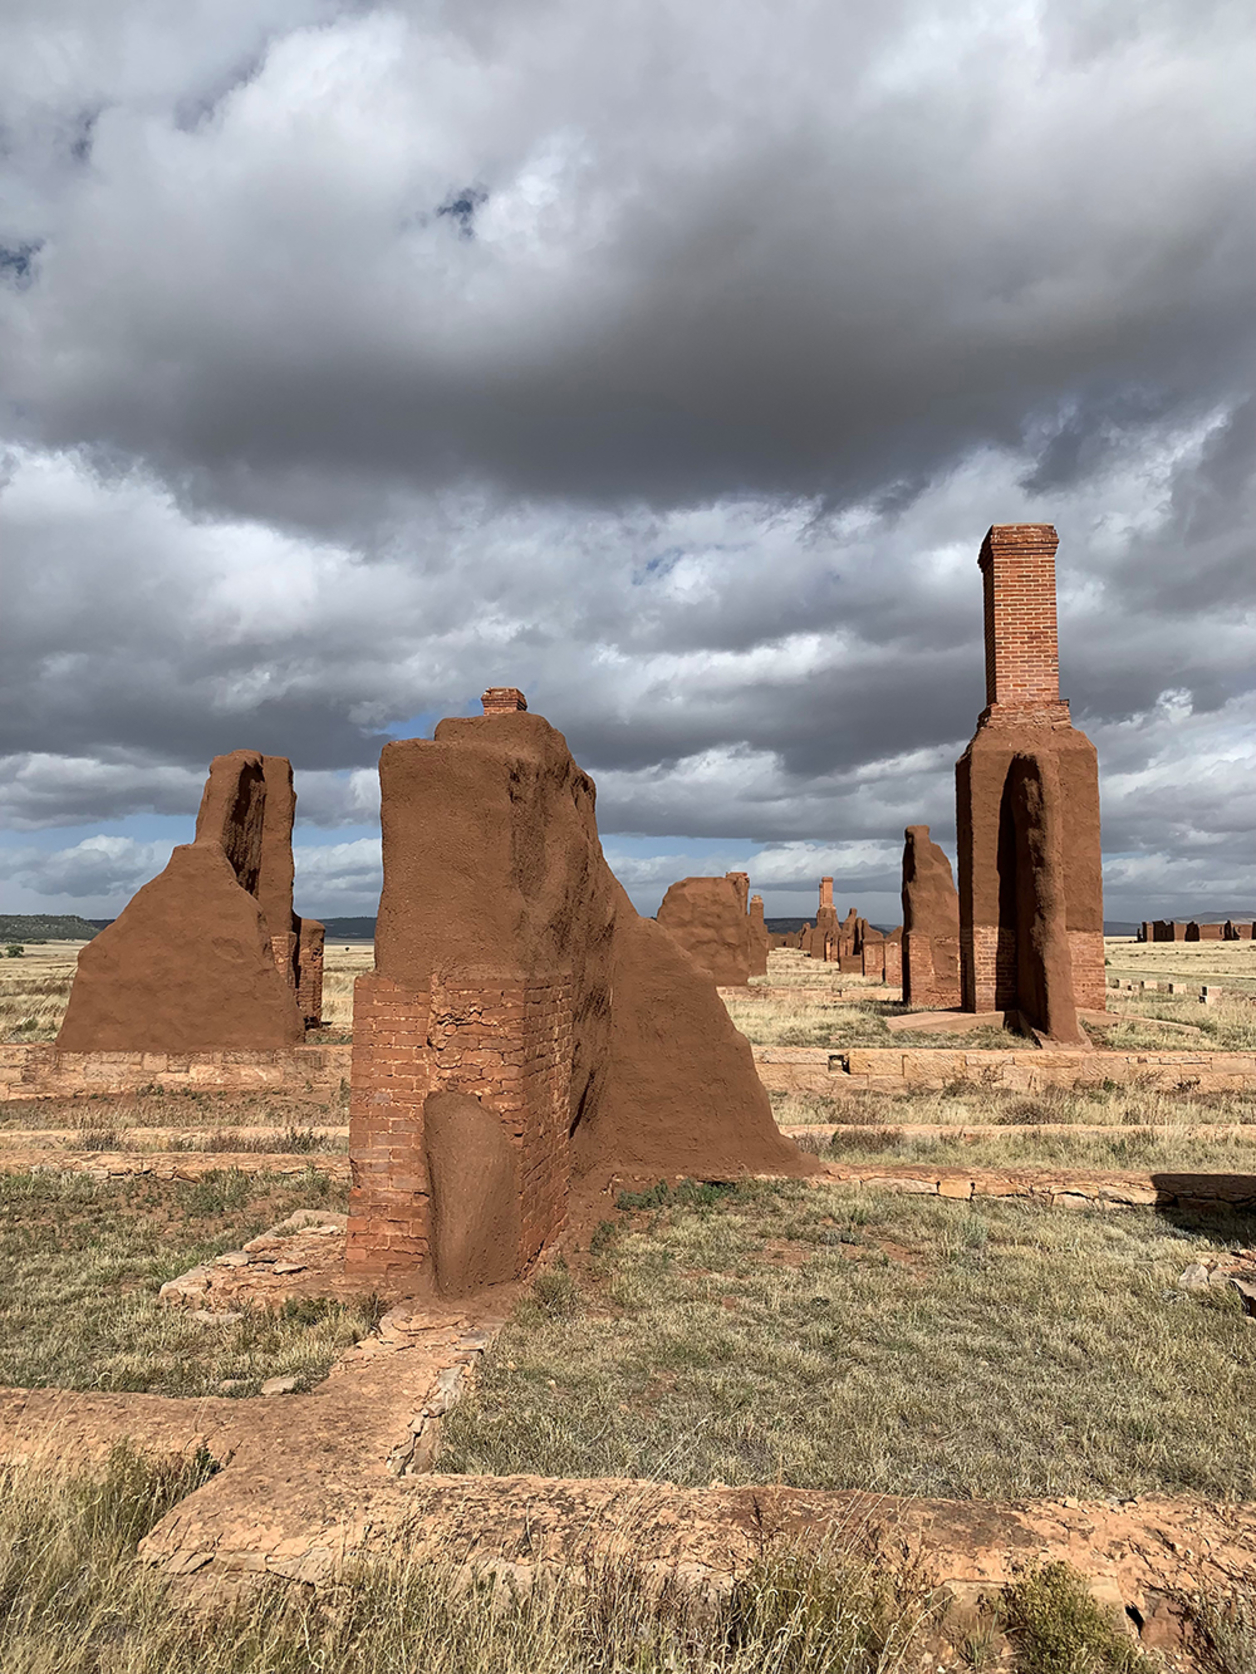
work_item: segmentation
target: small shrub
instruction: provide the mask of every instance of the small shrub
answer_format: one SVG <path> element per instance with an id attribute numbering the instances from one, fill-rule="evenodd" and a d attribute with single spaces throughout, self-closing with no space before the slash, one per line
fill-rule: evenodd
<path id="1" fill-rule="evenodd" d="M 1083 1576 L 1064 1562 L 1051 1562 L 1031 1572 L 1005 1590 L 1003 1602 L 1007 1628 L 1017 1648 L 1020 1674 L 1152 1674 L 1153 1666 L 1113 1622 L 1093 1596 Z"/>
<path id="2" fill-rule="evenodd" d="M 607 1250 L 617 1240 L 619 1229 L 615 1223 L 604 1219 L 599 1222 L 590 1239 L 590 1253 L 597 1255 Z"/>
<path id="3" fill-rule="evenodd" d="M 641 1192 L 622 1191 L 617 1196 L 615 1206 L 621 1210 L 649 1210 L 672 1206 L 705 1208 L 714 1206 L 737 1191 L 736 1182 L 701 1182 L 685 1178 L 673 1188 L 665 1179 Z"/>
<path id="4" fill-rule="evenodd" d="M 532 1299 L 545 1315 L 552 1317 L 566 1317 L 575 1313 L 578 1307 L 579 1297 L 575 1281 L 561 1256 L 552 1269 L 538 1276 L 531 1289 Z"/>
<path id="5" fill-rule="evenodd" d="M 11 944 L 6 947 L 5 952 L 6 957 L 11 958 L 19 958 L 24 956 L 24 947 L 17 944 Z"/>
<path id="6" fill-rule="evenodd" d="M 1008 1106 L 997 1116 L 996 1121 L 1001 1125 L 1039 1125 L 1052 1122 L 1055 1118 L 1049 1108 L 1039 1100 L 1026 1099 L 1017 1101 Z"/>

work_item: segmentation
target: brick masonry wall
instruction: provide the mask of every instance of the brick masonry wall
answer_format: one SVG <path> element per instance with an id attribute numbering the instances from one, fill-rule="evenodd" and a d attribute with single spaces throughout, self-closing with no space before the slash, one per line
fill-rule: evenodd
<path id="1" fill-rule="evenodd" d="M 297 953 L 298 939 L 295 933 L 287 932 L 269 937 L 275 965 L 290 987 L 295 988 L 297 981 Z"/>
<path id="2" fill-rule="evenodd" d="M 166 1091 L 234 1091 L 269 1090 L 332 1095 L 349 1076 L 351 1049 L 347 1046 L 297 1047 L 289 1051 L 253 1051 L 237 1050 L 184 1054 L 151 1053 L 142 1051 L 66 1052 L 51 1044 L 0 1045 L 0 1099 L 10 1100 L 70 1097 L 78 1095 L 126 1095 L 154 1086 Z"/>
<path id="3" fill-rule="evenodd" d="M 1105 947 L 1102 932 L 1069 930 L 1068 938 L 1072 964 L 1075 1000 L 1078 1007 L 1083 1009 L 1102 1010 L 1106 1007 Z"/>
<path id="4" fill-rule="evenodd" d="M 891 986 L 901 986 L 902 978 L 902 942 L 898 939 L 887 939 L 884 945 L 884 958 L 885 962 L 884 981 Z"/>
<path id="5" fill-rule="evenodd" d="M 519 1152 L 520 1240 L 515 1262 L 521 1273 L 564 1224 L 567 1208 L 569 1097 L 573 1044 L 571 977 L 559 975 L 514 980 L 469 974 L 433 978 L 430 990 L 410 992 L 373 973 L 358 979 L 355 989 L 350 1144 L 354 1178 L 347 1255 L 351 1271 L 376 1274 L 419 1267 L 428 1249 L 429 1194 L 423 1148 L 423 1104 L 429 1092 L 446 1089 L 475 1097 L 497 1116 Z"/>
<path id="6" fill-rule="evenodd" d="M 963 1009 L 971 1011 L 1003 1010 L 1016 1007 L 1017 986 L 1015 931 L 994 925 L 961 925 L 961 980 Z"/>
<path id="7" fill-rule="evenodd" d="M 1006 525 L 992 527 L 982 545 L 979 562 L 983 577 L 987 705 L 1049 707 L 1059 702 L 1055 559 L 1058 537 L 1051 525 Z"/>
<path id="8" fill-rule="evenodd" d="M 433 1061 L 427 1045 L 431 992 L 411 990 L 373 972 L 360 976 L 355 983 L 350 1114 L 351 1189 L 345 1267 L 350 1274 L 368 1276 L 400 1268 L 418 1269 L 428 1248 L 428 1190 L 422 1144 L 422 1104 L 433 1087 Z"/>

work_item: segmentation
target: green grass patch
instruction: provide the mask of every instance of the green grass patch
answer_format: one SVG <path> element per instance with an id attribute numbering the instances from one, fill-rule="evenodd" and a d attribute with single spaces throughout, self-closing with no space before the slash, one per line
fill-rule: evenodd
<path id="1" fill-rule="evenodd" d="M 1256 1336 L 1227 1292 L 1183 1293 L 1174 1281 L 1201 1251 L 1251 1241 L 1252 1221 L 1240 1217 L 1180 1226 L 1151 1211 L 1064 1212 L 996 1199 L 966 1205 L 800 1182 L 748 1182 L 708 1204 L 665 1204 L 628 1213 L 568 1277 L 575 1292 L 557 1312 L 528 1297 L 484 1360 L 475 1389 L 445 1419 L 442 1470 L 657 1478 L 686 1484 L 770 1482 L 964 1498 L 1176 1494 L 1238 1500 L 1256 1496 L 1256 1419 L 1250 1403 Z"/>
<path id="2" fill-rule="evenodd" d="M 183 1396 L 214 1394 L 228 1381 L 236 1395 L 254 1394 L 267 1376 L 296 1376 L 306 1388 L 322 1378 L 339 1351 L 365 1334 L 372 1323 L 362 1311 L 333 1303 L 272 1313 L 252 1311 L 235 1323 L 203 1324 L 182 1310 L 158 1307 L 157 1294 L 163 1282 L 242 1243 L 302 1206 L 340 1207 L 344 1191 L 314 1168 L 299 1178 L 217 1171 L 194 1183 L 134 1179 L 100 1183 L 83 1175 L 42 1172 L 0 1176 L 0 1384 L 144 1392 Z"/>

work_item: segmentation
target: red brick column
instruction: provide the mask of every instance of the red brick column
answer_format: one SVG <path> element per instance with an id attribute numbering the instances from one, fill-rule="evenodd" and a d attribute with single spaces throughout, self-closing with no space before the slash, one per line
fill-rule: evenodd
<path id="1" fill-rule="evenodd" d="M 983 543 L 978 561 L 983 578 L 987 704 L 1040 710 L 1059 704 L 1059 680 L 1055 561 L 1058 537 L 1051 525 L 993 525 Z"/>

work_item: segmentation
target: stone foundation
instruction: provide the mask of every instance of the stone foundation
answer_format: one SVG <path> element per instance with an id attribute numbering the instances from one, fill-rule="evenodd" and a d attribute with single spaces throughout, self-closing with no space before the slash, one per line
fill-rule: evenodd
<path id="1" fill-rule="evenodd" d="M 333 1095 L 350 1075 L 350 1046 L 300 1046 L 284 1050 L 247 1051 L 243 1049 L 179 1054 L 137 1051 L 75 1052 L 50 1044 L 0 1045 L 0 1100 L 60 1098 L 82 1095 L 124 1095 L 155 1087 L 167 1091 L 212 1091 L 235 1092 L 262 1090 Z"/>

